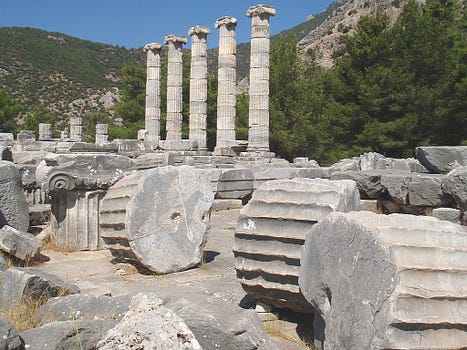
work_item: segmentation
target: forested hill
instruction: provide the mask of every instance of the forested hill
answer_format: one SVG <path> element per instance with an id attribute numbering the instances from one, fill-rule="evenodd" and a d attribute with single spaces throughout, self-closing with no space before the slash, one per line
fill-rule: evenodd
<path id="1" fill-rule="evenodd" d="M 119 87 L 122 65 L 127 62 L 142 61 L 143 54 L 138 51 L 83 40 L 59 33 L 54 33 L 32 28 L 6 27 L 0 29 L 0 88 L 4 89 L 14 98 L 28 108 L 41 104 L 63 116 L 85 112 L 92 106 L 97 109 L 103 106 L 106 101 L 103 96 L 114 87 Z"/>
<path id="2" fill-rule="evenodd" d="M 106 105 L 115 101 L 116 89 L 121 87 L 122 71 L 123 64 L 131 62 L 145 64 L 145 53 L 140 49 L 134 50 L 83 40 L 60 33 L 49 32 L 33 28 L 11 27 L 0 27 L 0 89 L 4 89 L 12 97 L 25 106 L 23 114 L 31 110 L 34 106 L 43 105 L 61 117 L 65 117 L 75 114 L 81 115 L 91 111 L 104 111 Z M 322 23 L 332 11 L 332 7 L 308 21 L 299 24 L 286 32 L 293 32 L 299 40 Z M 237 51 L 237 76 L 239 81 L 248 75 L 250 47 L 249 43 L 239 43 Z M 209 73 L 214 76 L 217 72 L 217 49 L 210 49 L 208 53 Z M 217 40 L 214 32 L 209 40 Z M 277 39 L 278 35 L 271 39 Z"/>

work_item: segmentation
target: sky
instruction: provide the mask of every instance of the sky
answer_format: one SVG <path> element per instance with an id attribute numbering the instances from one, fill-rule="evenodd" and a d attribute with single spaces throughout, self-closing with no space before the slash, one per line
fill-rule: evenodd
<path id="1" fill-rule="evenodd" d="M 163 42 L 163 37 L 169 34 L 187 35 L 189 28 L 196 25 L 210 26 L 211 32 L 207 42 L 210 48 L 218 46 L 218 33 L 214 26 L 215 21 L 222 16 L 237 17 L 237 43 L 249 42 L 251 33 L 251 19 L 245 16 L 248 7 L 261 3 L 274 6 L 277 12 L 270 22 L 272 35 L 304 22 L 309 15 L 322 12 L 334 0 L 270 0 L 265 2 L 245 0 L 88 0 L 0 0 L 0 27 L 30 27 L 62 33 L 83 39 L 130 48 L 139 48 L 150 42 Z"/>

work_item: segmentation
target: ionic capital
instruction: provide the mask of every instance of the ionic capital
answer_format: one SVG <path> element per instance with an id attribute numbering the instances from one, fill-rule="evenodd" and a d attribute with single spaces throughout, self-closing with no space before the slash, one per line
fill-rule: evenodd
<path id="1" fill-rule="evenodd" d="M 164 40 L 164 44 L 165 42 L 167 44 L 171 42 L 174 43 L 180 43 L 185 44 L 187 43 L 187 39 L 183 36 L 181 36 L 174 34 L 169 35 L 165 36 Z"/>
<path id="2" fill-rule="evenodd" d="M 197 25 L 198 26 L 191 27 L 188 32 L 189 37 L 190 36 L 197 35 L 199 36 L 206 35 L 210 34 L 210 30 L 209 28 L 205 26 Z"/>
<path id="3" fill-rule="evenodd" d="M 145 52 L 154 50 L 158 50 L 162 49 L 163 45 L 158 43 L 148 43 L 150 44 L 146 44 L 143 48 L 144 53 Z"/>
<path id="4" fill-rule="evenodd" d="M 271 6 L 262 4 L 261 4 L 250 7 L 247 11 L 246 16 L 251 17 L 268 15 L 266 16 L 273 16 L 277 13 L 276 12 L 275 8 Z"/>
<path id="5" fill-rule="evenodd" d="M 237 21 L 237 19 L 233 17 L 227 16 L 226 16 L 219 18 L 215 23 L 215 28 L 219 28 L 224 25 L 226 26 L 235 27 L 236 27 Z"/>

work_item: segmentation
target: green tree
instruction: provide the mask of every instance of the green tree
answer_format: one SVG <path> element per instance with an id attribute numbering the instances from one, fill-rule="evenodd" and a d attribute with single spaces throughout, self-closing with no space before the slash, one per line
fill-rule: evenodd
<path id="1" fill-rule="evenodd" d="M 32 111 L 26 114 L 24 118 L 24 124 L 21 129 L 28 130 L 32 130 L 36 134 L 36 138 L 38 138 L 39 124 L 42 123 L 51 124 L 53 130 L 57 121 L 57 115 L 44 106 L 40 105 L 34 107 Z"/>
<path id="2" fill-rule="evenodd" d="M 17 131 L 17 126 L 16 119 L 19 115 L 19 113 L 23 110 L 23 106 L 15 100 L 10 97 L 4 90 L 0 90 L 0 128 L 1 132 L 13 132 Z"/>

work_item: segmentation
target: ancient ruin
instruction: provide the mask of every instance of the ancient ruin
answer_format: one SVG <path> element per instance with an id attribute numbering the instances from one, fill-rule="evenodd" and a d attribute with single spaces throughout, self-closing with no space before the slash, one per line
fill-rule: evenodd
<path id="1" fill-rule="evenodd" d="M 416 158 L 394 159 L 372 151 L 322 168 L 316 161 L 302 156 L 290 162 L 272 153 L 269 146 L 269 20 L 277 13 L 273 7 L 261 5 L 249 7 L 247 15 L 251 20 L 248 141 L 236 140 L 236 17 L 221 16 L 213 26 L 219 30 L 217 117 L 217 134 L 214 149 L 207 149 L 207 39 L 212 29 L 198 24 L 187 31 L 191 41 L 189 116 L 182 115 L 182 64 L 184 36 L 167 35 L 163 44 L 147 43 L 145 125 L 133 139 L 110 139 L 108 124 L 95 125 L 95 142 L 82 142 L 93 136 L 94 130 L 83 132 L 83 117 L 72 116 L 67 127 L 54 131 L 50 124 L 39 124 L 39 130 L 24 130 L 16 134 L 0 133 L 0 311 L 17 313 L 14 307 L 28 298 L 41 303 L 34 328 L 18 331 L 6 317 L 0 317 L 0 348 L 14 349 L 123 348 L 133 345 L 141 333 L 152 347 L 183 343 L 185 348 L 273 350 L 277 348 L 296 349 L 297 342 L 305 341 L 323 349 L 445 349 L 462 349 L 467 343 L 467 264 L 467 146 L 417 147 Z M 280 337 L 270 337 L 265 331 L 269 325 L 285 325 L 294 330 Z M 167 63 L 167 96 L 161 96 L 161 68 Z M 182 139 L 182 118 L 188 118 L 189 138 Z M 166 139 L 161 136 L 161 116 L 166 112 Z M 161 98 L 167 98 L 167 111 L 161 111 Z M 269 328 L 268 333 L 277 334 L 277 329 Z M 153 331 L 163 321 L 165 326 Z"/>

